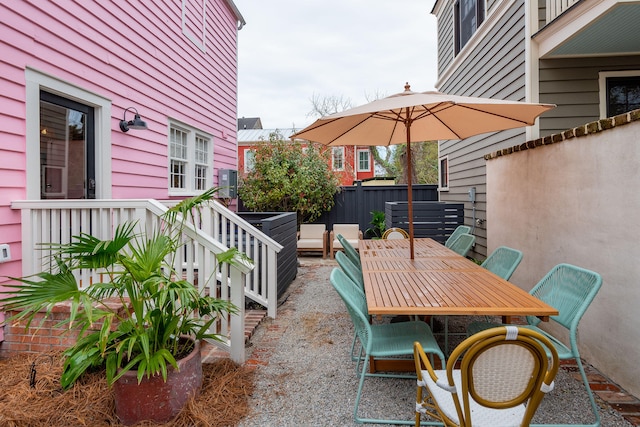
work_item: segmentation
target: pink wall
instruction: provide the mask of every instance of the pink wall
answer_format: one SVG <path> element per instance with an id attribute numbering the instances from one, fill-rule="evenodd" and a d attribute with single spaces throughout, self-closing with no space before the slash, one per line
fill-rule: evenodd
<path id="1" fill-rule="evenodd" d="M 0 138 L 0 243 L 10 243 L 14 262 L 0 264 L 0 276 L 20 275 L 20 213 L 10 209 L 11 201 L 26 198 L 25 68 L 30 67 L 111 100 L 112 198 L 150 198 L 163 199 L 168 197 L 168 118 L 176 119 L 214 136 L 214 166 L 212 170 L 215 186 L 218 168 L 236 168 L 237 18 L 225 0 L 207 0 L 205 52 L 184 35 L 182 29 L 182 0 L 158 0 L 139 2 L 124 0 L 85 1 L 51 0 L 44 2 L 13 1 L 0 3 Z M 135 106 L 149 126 L 147 131 L 120 132 L 119 125 L 124 108 Z M 190 16 L 197 22 L 188 27 L 197 34 L 198 13 L 202 14 L 202 1 L 188 0 Z M 0 277 L 0 285 L 7 279 Z"/>

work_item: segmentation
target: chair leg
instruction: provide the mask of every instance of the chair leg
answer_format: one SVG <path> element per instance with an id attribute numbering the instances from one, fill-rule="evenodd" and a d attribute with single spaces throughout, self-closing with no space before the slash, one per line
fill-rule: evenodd
<path id="1" fill-rule="evenodd" d="M 367 371 L 369 367 L 369 363 L 370 357 L 365 354 L 363 358 L 362 370 L 360 372 L 360 376 L 357 393 L 354 406 L 354 418 L 357 423 L 376 424 L 410 425 L 414 425 L 416 421 L 412 420 L 397 420 L 385 419 L 363 418 L 359 417 L 358 414 L 359 405 L 361 400 L 365 377 L 369 376 L 390 377 L 409 379 L 415 379 L 415 376 L 403 376 L 384 374 L 368 374 Z M 418 421 L 419 425 L 424 426 L 442 426 L 442 421 Z"/>
<path id="2" fill-rule="evenodd" d="M 590 400 L 590 402 L 595 419 L 595 422 L 589 426 L 599 427 L 601 425 L 601 421 L 600 417 L 593 393 L 589 385 L 588 379 L 581 361 L 579 356 L 575 358 L 575 359 L 579 369 L 581 377 L 585 387 Z"/>

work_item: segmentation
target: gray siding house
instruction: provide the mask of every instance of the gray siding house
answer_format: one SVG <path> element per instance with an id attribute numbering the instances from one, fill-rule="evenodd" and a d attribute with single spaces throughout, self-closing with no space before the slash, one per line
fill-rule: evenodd
<path id="1" fill-rule="evenodd" d="M 486 179 L 484 155 L 502 149 L 640 107 L 640 28 L 636 24 L 640 16 L 640 3 L 615 0 L 436 0 L 432 13 L 437 17 L 438 35 L 438 90 L 451 94 L 558 104 L 556 108 L 542 115 L 535 126 L 473 137 L 460 141 L 441 141 L 439 145 L 440 169 L 440 201 L 465 203 L 465 223 L 474 227 L 473 232 L 477 237 L 474 257 L 483 258 L 487 255 L 486 226 Z"/>

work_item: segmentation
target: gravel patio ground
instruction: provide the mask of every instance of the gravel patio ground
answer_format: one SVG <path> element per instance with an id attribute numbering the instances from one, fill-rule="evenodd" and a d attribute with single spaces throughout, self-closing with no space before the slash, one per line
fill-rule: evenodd
<path id="1" fill-rule="evenodd" d="M 250 403 L 250 415 L 240 423 L 240 427 L 259 426 L 342 426 L 361 425 L 354 422 L 353 409 L 358 379 L 355 373 L 355 365 L 349 357 L 353 328 L 344 304 L 329 282 L 330 271 L 338 265 L 333 261 L 316 258 L 301 258 L 297 277 L 281 300 L 277 320 L 267 319 L 255 330 L 248 350 L 250 354 L 248 363 L 256 366 L 255 391 Z M 379 378 L 367 378 L 360 407 L 360 416 L 412 420 L 414 416 L 415 398 L 415 380 Z M 570 423 L 589 422 L 591 411 L 586 393 L 569 366 L 561 369 L 556 379 L 556 387 L 544 400 L 534 419 L 534 423 Z M 603 427 L 634 426 L 609 404 L 598 397 Z M 610 392 L 620 394 L 620 400 L 638 404 L 637 399 L 613 388 Z M 451 318 L 450 327 L 464 328 L 465 318 Z M 632 422 L 638 419 L 627 416 Z"/>

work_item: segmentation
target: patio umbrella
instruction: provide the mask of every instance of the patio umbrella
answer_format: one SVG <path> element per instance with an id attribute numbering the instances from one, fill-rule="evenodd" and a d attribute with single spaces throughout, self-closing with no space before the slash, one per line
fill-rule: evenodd
<path id="1" fill-rule="evenodd" d="M 532 125 L 538 116 L 556 105 L 451 95 L 433 91 L 420 93 L 411 91 L 408 82 L 403 92 L 318 119 L 311 125 L 290 136 L 331 146 L 359 145 L 366 146 L 384 146 L 407 143 L 408 206 L 410 249 L 410 257 L 414 260 L 413 235 L 413 221 L 411 169 L 411 142 L 418 142 L 434 140 L 464 139 L 474 135 Z"/>

